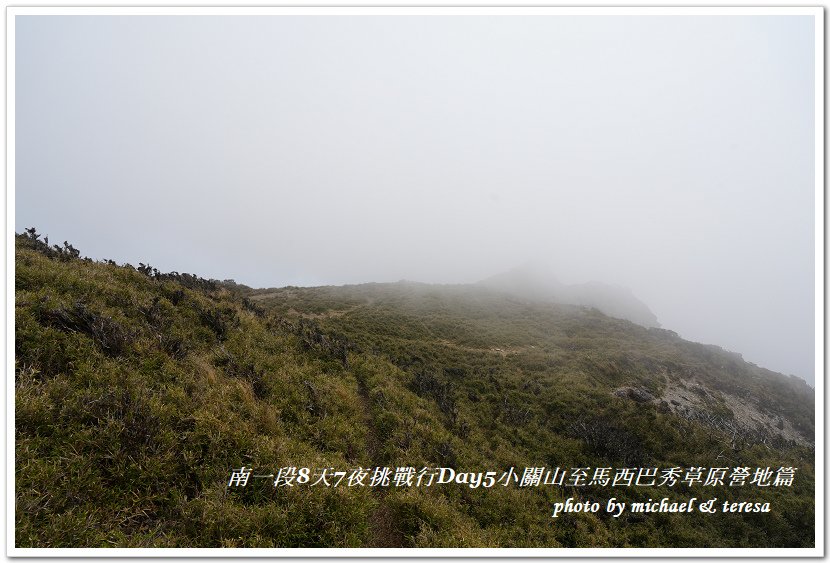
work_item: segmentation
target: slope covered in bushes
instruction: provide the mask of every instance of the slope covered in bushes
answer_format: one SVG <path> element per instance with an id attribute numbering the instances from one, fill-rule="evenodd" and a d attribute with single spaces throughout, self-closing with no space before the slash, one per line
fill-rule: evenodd
<path id="1" fill-rule="evenodd" d="M 482 287 L 397 284 L 263 290 L 176 273 L 84 259 L 71 245 L 50 246 L 33 231 L 16 237 L 15 286 L 15 542 L 18 547 L 288 547 L 444 546 L 449 547 L 810 546 L 814 543 L 813 391 L 802 383 L 748 364 L 721 349 L 685 342 L 668 331 L 645 328 L 578 307 L 530 304 Z M 344 470 L 381 467 L 453 468 L 457 471 L 504 473 L 525 468 L 720 467 L 797 467 L 792 487 L 702 488 L 700 484 L 648 489 L 594 485 L 521 487 L 517 483 L 475 488 L 460 483 L 435 486 L 273 486 L 272 479 L 254 477 L 246 487 L 228 486 L 233 469 L 245 466 L 264 476 L 286 467 Z M 572 514 L 552 520 L 551 507 L 564 499 L 640 501 L 664 496 L 679 499 L 708 496 L 771 503 L 772 511 L 764 514 Z"/>

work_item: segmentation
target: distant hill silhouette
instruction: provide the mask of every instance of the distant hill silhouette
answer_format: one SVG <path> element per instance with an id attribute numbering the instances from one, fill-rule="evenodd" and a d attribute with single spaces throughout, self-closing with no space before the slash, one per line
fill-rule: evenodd
<path id="1" fill-rule="evenodd" d="M 538 267 L 530 266 L 521 266 L 478 282 L 488 288 L 506 292 L 529 300 L 551 302 L 596 308 L 608 316 L 625 319 L 645 327 L 660 327 L 657 318 L 647 305 L 635 297 L 628 288 L 596 282 L 567 285 L 562 283 L 550 272 Z"/>

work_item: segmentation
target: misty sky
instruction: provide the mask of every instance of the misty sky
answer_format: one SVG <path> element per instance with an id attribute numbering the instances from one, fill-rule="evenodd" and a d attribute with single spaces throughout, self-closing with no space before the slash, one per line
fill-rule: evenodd
<path id="1" fill-rule="evenodd" d="M 236 281 L 257 287 L 409 280 L 450 283 L 473 282 L 530 261 L 549 264 L 565 284 L 595 280 L 627 286 L 654 311 L 662 325 L 691 340 L 721 345 L 762 366 L 814 381 L 815 262 L 814 23 L 810 16 L 606 16 L 596 17 L 374 16 L 142 17 L 20 16 L 16 18 L 16 232 L 33 225 L 55 242 L 70 241 L 85 255 Z"/>

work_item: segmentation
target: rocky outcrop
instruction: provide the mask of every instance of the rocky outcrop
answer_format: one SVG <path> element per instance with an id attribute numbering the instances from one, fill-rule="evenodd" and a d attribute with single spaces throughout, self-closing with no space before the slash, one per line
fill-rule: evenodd
<path id="1" fill-rule="evenodd" d="M 656 396 L 642 387 L 622 387 L 614 390 L 612 395 L 641 404 L 652 404 L 663 414 L 673 414 L 682 418 L 698 422 L 724 433 L 726 442 L 735 450 L 742 444 L 760 443 L 770 445 L 777 443 L 791 442 L 803 446 L 814 447 L 813 442 L 798 431 L 791 422 L 782 416 L 764 412 L 748 398 L 713 390 L 699 383 L 680 379 L 668 381 L 660 396 Z"/>

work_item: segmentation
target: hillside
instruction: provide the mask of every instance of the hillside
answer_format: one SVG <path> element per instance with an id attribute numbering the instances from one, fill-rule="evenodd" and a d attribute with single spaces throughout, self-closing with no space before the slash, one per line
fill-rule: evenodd
<path id="1" fill-rule="evenodd" d="M 595 308 L 608 316 L 628 320 L 646 327 L 660 327 L 658 319 L 645 303 L 636 298 L 629 289 L 597 282 L 590 282 L 578 284 L 563 284 L 549 271 L 537 266 L 526 265 L 488 278 L 478 283 L 484 287 L 504 292 L 522 299 L 540 302 L 567 304 Z"/>
<path id="2" fill-rule="evenodd" d="M 85 259 L 70 245 L 51 247 L 32 231 L 16 237 L 15 306 L 15 542 L 18 547 L 767 547 L 814 546 L 814 396 L 805 382 L 757 367 L 720 348 L 684 341 L 668 330 L 648 328 L 580 306 L 526 301 L 485 286 L 441 286 L 409 283 L 257 290 L 233 283 Z M 342 470 L 382 467 L 449 468 L 462 472 L 508 472 L 510 468 L 585 468 L 646 468 L 796 468 L 793 486 L 706 486 L 692 482 L 666 487 L 614 487 L 589 483 L 523 487 L 512 481 L 490 487 L 451 484 L 429 487 L 399 486 L 278 486 L 258 475 L 276 474 L 283 467 Z M 731 501 L 770 502 L 770 513 L 567 514 L 551 519 L 553 504 L 572 497 L 601 503 L 612 496 L 626 502 L 714 497 Z M 228 486 L 233 468 L 255 469 L 247 487 Z"/>

